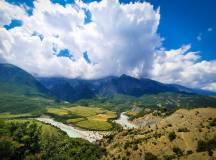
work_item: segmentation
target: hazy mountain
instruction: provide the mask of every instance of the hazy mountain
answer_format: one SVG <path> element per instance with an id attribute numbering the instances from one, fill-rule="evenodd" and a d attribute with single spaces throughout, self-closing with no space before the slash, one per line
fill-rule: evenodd
<path id="1" fill-rule="evenodd" d="M 123 75 L 119 77 L 112 76 L 103 78 L 102 79 L 92 80 L 71 79 L 58 77 L 52 78 L 39 78 L 38 80 L 48 89 L 49 89 L 54 96 L 70 101 L 81 99 L 90 98 L 97 96 L 109 96 L 115 94 L 120 94 L 138 97 L 145 95 L 155 94 L 167 92 L 176 93 L 202 94 L 206 95 L 211 94 L 215 94 L 214 92 L 206 91 L 202 90 L 192 89 L 179 85 L 173 84 L 166 84 L 162 83 L 149 79 L 138 79 L 127 75 Z"/>
<path id="2" fill-rule="evenodd" d="M 58 98 L 69 101 L 75 101 L 80 99 L 84 99 L 91 98 L 95 96 L 95 94 L 94 92 L 86 81 L 74 79 L 60 78 L 54 77 L 56 78 L 39 78 L 39 81 L 50 91 L 52 95 Z"/>
<path id="3" fill-rule="evenodd" d="M 69 101 L 76 101 L 76 100 L 92 98 L 96 96 L 108 96 L 116 94 L 129 95 L 127 96 L 139 97 L 145 95 L 149 95 L 167 92 L 174 93 L 187 93 L 194 94 L 215 95 L 215 93 L 213 92 L 197 89 L 191 89 L 180 85 L 172 84 L 166 84 L 162 83 L 149 79 L 141 78 L 143 79 L 138 79 L 127 75 L 123 75 L 119 77 L 111 76 L 99 79 L 93 80 L 72 79 L 60 77 L 41 78 L 37 78 L 37 79 L 30 74 L 20 68 L 10 64 L 0 64 L 0 84 L 1 88 L 0 93 L 11 93 L 28 95 L 41 94 L 46 94 L 48 93 L 57 98 Z"/>

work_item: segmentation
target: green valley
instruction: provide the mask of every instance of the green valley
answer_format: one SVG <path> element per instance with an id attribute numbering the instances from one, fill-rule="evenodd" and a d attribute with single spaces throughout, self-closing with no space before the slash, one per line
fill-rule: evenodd
<path id="1" fill-rule="evenodd" d="M 47 113 L 49 115 L 56 118 L 56 119 L 61 121 L 67 124 L 71 124 L 76 126 L 82 128 L 90 130 L 97 130 L 101 131 L 110 130 L 113 128 L 112 123 L 109 122 L 109 120 L 118 118 L 115 112 L 110 111 L 100 108 L 92 107 L 88 107 L 78 106 L 76 107 L 52 108 L 48 108 Z"/>
<path id="2" fill-rule="evenodd" d="M 137 79 L 125 75 L 124 76 L 91 81 L 83 80 L 73 80 L 62 78 L 37 79 L 18 67 L 8 64 L 0 65 L 0 154 L 3 160 L 23 159 L 27 160 L 32 159 L 97 160 L 95 159 L 108 160 L 124 160 L 159 159 L 163 160 L 178 159 L 187 159 L 192 160 L 201 158 L 200 160 L 215 157 L 215 137 L 216 97 L 212 95 L 199 94 L 186 92 L 190 89 L 179 87 L 186 91 L 184 92 L 177 90 L 175 85 L 167 85 L 147 79 Z M 135 83 L 129 87 L 126 83 Z M 152 85 L 159 88 L 153 90 Z M 203 91 L 205 94 L 210 92 Z"/>

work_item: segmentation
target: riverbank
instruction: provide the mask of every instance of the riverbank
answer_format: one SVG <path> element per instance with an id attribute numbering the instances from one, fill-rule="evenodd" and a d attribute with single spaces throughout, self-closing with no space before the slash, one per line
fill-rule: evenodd
<path id="1" fill-rule="evenodd" d="M 120 116 L 117 120 L 114 120 L 115 123 L 120 124 L 123 128 L 124 129 L 128 129 L 139 128 L 137 126 L 129 121 L 129 117 L 125 115 L 125 112 L 122 112 Z"/>
<path id="2" fill-rule="evenodd" d="M 107 135 L 108 134 L 110 133 L 108 132 L 91 131 L 88 131 L 76 128 L 72 126 L 64 124 L 60 122 L 58 122 L 51 118 L 47 116 L 46 117 L 42 117 L 36 118 L 35 119 L 41 122 L 52 125 L 58 128 L 67 133 L 68 136 L 74 138 L 81 138 L 89 141 L 90 142 L 94 142 L 103 138 L 103 136 Z"/>
<path id="3" fill-rule="evenodd" d="M 107 135 L 111 133 L 110 131 L 92 131 L 84 130 L 80 128 L 79 128 L 69 125 L 64 124 L 60 122 L 55 121 L 54 119 L 48 116 L 43 115 L 43 116 L 36 118 L 35 119 L 41 122 L 52 125 L 60 129 L 66 133 L 67 133 L 68 136 L 74 138 L 81 138 L 89 141 L 90 142 L 94 142 L 103 138 L 103 136 Z M 128 120 L 130 118 L 124 114 L 124 111 L 117 120 L 114 120 L 114 122 L 120 124 L 123 128 L 124 129 L 128 129 L 137 128 L 137 126 L 133 124 Z"/>

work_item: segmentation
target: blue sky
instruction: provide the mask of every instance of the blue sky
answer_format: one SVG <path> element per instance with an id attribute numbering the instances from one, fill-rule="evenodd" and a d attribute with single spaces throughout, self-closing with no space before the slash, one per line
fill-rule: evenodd
<path id="1" fill-rule="evenodd" d="M 202 58 L 207 60 L 216 59 L 216 44 L 215 46 L 216 38 L 216 8 L 215 10 L 216 4 L 216 0 L 157 0 L 145 0 L 149 2 L 154 5 L 155 8 L 160 7 L 161 18 L 158 32 L 161 36 L 165 38 L 164 45 L 167 49 L 175 48 L 179 48 L 183 44 L 192 44 L 192 50 L 199 51 Z M 119 0 L 124 3 L 129 3 L 137 0 Z M 197 36 L 201 35 L 201 41 L 197 40 Z M 208 29 L 213 29 L 209 33 Z"/>
<path id="2" fill-rule="evenodd" d="M 11 24 L 5 25 L 3 26 L 8 30 L 13 29 L 11 28 L 22 26 L 22 21 L 20 20 L 14 19 L 9 23 Z"/>
<path id="3" fill-rule="evenodd" d="M 212 59 L 216 59 L 216 44 L 215 46 L 216 38 L 216 8 L 215 10 L 216 4 L 216 0 L 195 0 L 197 1 L 191 0 L 147 0 L 155 6 L 160 6 L 161 18 L 158 32 L 165 38 L 164 45 L 167 48 L 179 48 L 182 44 L 186 44 L 190 43 L 192 46 L 192 50 L 199 51 L 203 59 L 207 59 L 208 60 Z M 201 39 L 203 40 L 198 41 L 197 38 L 201 33 Z M 213 29 L 209 33 L 208 29 Z"/>

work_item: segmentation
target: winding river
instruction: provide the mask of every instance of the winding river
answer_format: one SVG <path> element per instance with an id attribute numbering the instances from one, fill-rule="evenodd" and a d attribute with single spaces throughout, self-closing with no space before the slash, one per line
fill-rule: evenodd
<path id="1" fill-rule="evenodd" d="M 64 124 L 60 122 L 58 122 L 51 118 L 47 116 L 43 116 L 35 119 L 44 123 L 50 124 L 60 129 L 65 132 L 66 132 L 69 137 L 78 138 L 80 138 L 88 140 L 90 142 L 94 142 L 103 138 L 104 135 L 110 134 L 110 132 L 91 131 L 81 129 L 73 127 L 74 126 Z M 128 116 L 125 115 L 123 111 L 118 119 L 113 122 L 115 122 L 119 124 L 125 129 L 138 128 L 128 120 Z"/>
<path id="2" fill-rule="evenodd" d="M 125 116 L 125 112 L 122 112 L 119 118 L 113 122 L 120 124 L 123 128 L 124 129 L 128 129 L 137 128 L 137 126 L 133 124 L 129 121 L 129 118 L 126 114 Z"/>
<path id="3" fill-rule="evenodd" d="M 108 132 L 91 131 L 84 130 L 76 128 L 72 126 L 64 124 L 60 122 L 58 122 L 53 119 L 49 117 L 38 117 L 40 118 L 36 118 L 36 120 L 49 124 L 50 124 L 60 129 L 65 132 L 66 132 L 69 137 L 78 138 L 80 138 L 88 140 L 90 142 L 96 142 L 94 141 L 98 140 L 102 139 L 104 135 L 108 133 Z"/>

